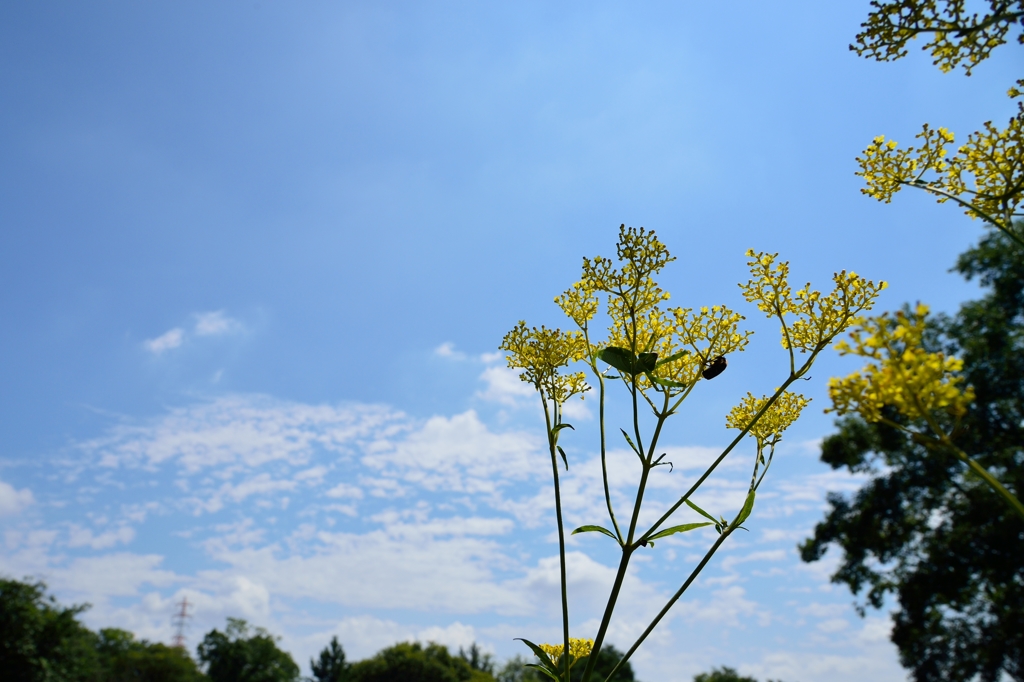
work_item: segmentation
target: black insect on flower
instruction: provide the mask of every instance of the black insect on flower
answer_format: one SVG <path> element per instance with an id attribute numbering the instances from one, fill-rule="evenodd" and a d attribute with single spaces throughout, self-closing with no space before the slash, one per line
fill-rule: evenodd
<path id="1" fill-rule="evenodd" d="M 714 359 L 706 369 L 702 373 L 703 378 L 709 380 L 714 378 L 721 374 L 727 367 L 727 361 L 725 357 L 720 355 Z"/>

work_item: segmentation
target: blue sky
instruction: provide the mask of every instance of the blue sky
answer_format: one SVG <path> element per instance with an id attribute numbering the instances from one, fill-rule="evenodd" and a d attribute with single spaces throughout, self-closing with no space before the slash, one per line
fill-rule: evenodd
<path id="1" fill-rule="evenodd" d="M 271 629 L 303 663 L 335 634 L 355 659 L 403 638 L 481 644 L 501 658 L 521 652 L 513 637 L 554 638 L 557 624 L 552 508 L 536 404 L 494 354 L 502 336 L 517 320 L 562 325 L 551 298 L 575 280 L 582 255 L 612 254 L 619 223 L 655 229 L 678 258 L 661 280 L 679 306 L 726 303 L 749 315 L 754 343 L 691 407 L 668 437 L 677 468 L 659 479 L 653 499 L 667 502 L 728 438 L 723 415 L 747 391 L 770 392 L 785 369 L 775 333 L 738 295 L 746 248 L 782 252 L 799 280 L 826 286 L 833 270 L 846 269 L 890 282 L 882 308 L 920 299 L 948 312 L 978 290 L 947 271 L 981 229 L 952 207 L 903 193 L 887 206 L 861 196 L 853 158 L 879 133 L 908 143 L 924 121 L 965 133 L 1013 114 L 1005 92 L 1019 72 L 1019 54 L 1008 46 L 968 77 L 940 73 L 919 50 L 893 65 L 865 61 L 847 50 L 869 3 L 707 3 L 287 3 L 263 2 L 8 3 L 0 7 L 0 352 L 0 507 L 4 528 L 0 572 L 45 577 L 62 601 L 90 601 L 89 625 L 126 627 L 150 639 L 169 640 L 174 601 L 186 595 L 196 604 L 189 643 L 234 615 Z M 715 664 L 787 680 L 902 680 L 884 612 L 858 618 L 848 593 L 828 583 L 830 561 L 802 566 L 793 549 L 821 516 L 826 490 L 854 490 L 858 482 L 818 464 L 815 443 L 831 429 L 823 408 L 825 379 L 853 367 L 829 353 L 805 388 L 816 401 L 785 441 L 748 535 L 728 546 L 635 661 L 641 680 L 685 680 Z M 611 641 L 623 648 L 682 579 L 707 536 L 666 542 L 639 563 Z M 571 523 L 601 522 L 592 416 L 577 407 L 566 507 Z M 615 558 L 595 539 L 571 545 L 575 627 L 590 631 Z M 748 465 L 736 459 L 704 494 L 709 506 L 738 506 Z M 619 451 L 620 495 L 633 471 Z"/>

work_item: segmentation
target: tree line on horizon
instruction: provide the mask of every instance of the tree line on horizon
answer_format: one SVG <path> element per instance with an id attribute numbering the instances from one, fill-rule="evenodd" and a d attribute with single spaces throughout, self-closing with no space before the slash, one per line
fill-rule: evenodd
<path id="1" fill-rule="evenodd" d="M 455 653 L 438 643 L 401 642 L 386 648 L 369 658 L 350 663 L 336 636 L 310 663 L 311 677 L 303 677 L 292 655 L 278 647 L 279 639 L 261 627 L 254 627 L 241 619 L 229 618 L 223 631 L 215 628 L 204 636 L 193 658 L 185 648 L 137 639 L 131 631 L 105 627 L 94 633 L 77 618 L 88 605 L 61 606 L 40 581 L 0 578 L 0 668 L 4 679 L 20 682 L 394 682 L 541 682 L 541 676 L 527 665 L 531 662 L 518 655 L 498 666 L 493 656 L 482 651 L 476 643 Z M 757 682 L 754 678 L 740 676 L 734 669 L 725 667 L 698 675 L 694 682 Z M 623 655 L 612 646 L 602 650 L 595 668 L 603 680 Z M 636 678 L 627 661 L 610 682 L 634 682 Z"/>

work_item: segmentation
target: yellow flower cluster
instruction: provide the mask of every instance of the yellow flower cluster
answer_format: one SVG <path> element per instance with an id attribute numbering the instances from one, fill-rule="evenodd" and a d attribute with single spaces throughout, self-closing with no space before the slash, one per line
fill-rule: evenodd
<path id="1" fill-rule="evenodd" d="M 671 334 L 672 328 L 663 311 L 656 304 L 668 299 L 669 295 L 661 290 L 652 279 L 648 278 L 640 286 L 635 297 L 611 295 L 608 300 L 607 311 L 610 322 L 608 333 L 608 345 L 631 349 L 635 352 L 654 352 L 656 343 Z"/>
<path id="2" fill-rule="evenodd" d="M 931 129 L 926 123 L 917 138 L 922 141 L 919 147 L 898 148 L 898 143 L 893 140 L 886 140 L 884 136 L 877 136 L 864 152 L 864 158 L 856 158 L 862 170 L 856 174 L 865 179 L 867 186 L 861 192 L 889 204 L 893 195 L 901 189 L 904 184 L 918 184 L 929 170 L 943 175 L 949 171 L 946 145 L 954 143 L 954 135 L 945 128 Z"/>
<path id="3" fill-rule="evenodd" d="M 828 345 L 834 337 L 845 329 L 859 312 L 870 309 L 879 293 L 887 286 L 885 282 L 874 283 L 852 272 L 841 271 L 832 277 L 836 287 L 826 296 L 811 288 L 810 282 L 794 294 L 788 282 L 789 268 L 788 262 L 776 262 L 777 254 L 756 253 L 748 249 L 747 256 L 753 259 L 747 262 L 753 278 L 740 286 L 746 300 L 754 302 L 767 317 L 778 317 L 782 323 L 782 344 L 784 348 L 815 353 Z M 792 322 L 786 322 L 787 315 L 797 316 Z"/>
<path id="4" fill-rule="evenodd" d="M 844 378 L 832 378 L 829 383 L 829 391 L 833 404 L 831 410 L 839 414 L 856 413 L 868 421 L 880 421 L 882 407 L 890 406 L 906 417 L 930 419 L 932 413 L 942 410 L 954 417 L 961 417 L 975 397 L 972 387 L 961 388 L 963 378 L 957 374 L 962 368 L 962 361 L 939 352 L 928 352 L 923 347 L 923 336 L 926 328 L 927 306 L 920 305 L 909 315 L 902 312 L 857 320 L 857 326 L 850 334 L 851 342 L 843 341 L 836 345 L 842 355 L 858 355 L 872 360 L 863 369 Z"/>
<path id="5" fill-rule="evenodd" d="M 674 330 L 683 346 L 689 346 L 694 349 L 699 364 L 705 364 L 718 356 L 744 350 L 753 331 L 739 332 L 738 324 L 746 318 L 724 306 L 713 306 L 709 308 L 705 306 L 700 309 L 699 313 L 693 313 L 689 308 L 676 308 L 670 310 L 674 317 Z"/>
<path id="6" fill-rule="evenodd" d="M 593 647 L 593 639 L 570 638 L 569 643 L 569 652 L 571 657 L 570 668 L 578 660 L 583 657 L 589 656 Z M 545 652 L 557 666 L 560 660 L 564 648 L 564 644 L 539 644 L 539 648 Z"/>
<path id="7" fill-rule="evenodd" d="M 891 61 L 907 55 L 907 43 L 919 35 L 931 34 L 933 38 L 922 47 L 930 51 L 936 64 L 944 73 L 961 64 L 969 76 L 973 67 L 988 57 L 994 48 L 1005 43 L 1008 30 L 1021 20 L 1021 4 L 999 0 L 989 0 L 991 11 L 986 13 L 968 12 L 965 7 L 965 0 L 943 0 L 941 9 L 935 0 L 872 0 L 874 9 L 862 25 L 863 31 L 856 36 L 856 44 L 850 46 L 857 54 L 881 61 Z M 1024 33 L 1017 38 L 1024 44 Z"/>
<path id="8" fill-rule="evenodd" d="M 593 291 L 586 283 L 581 281 L 576 283 L 568 290 L 553 300 L 569 318 L 573 320 L 581 330 L 586 330 L 590 321 L 598 311 L 599 302 Z"/>
<path id="9" fill-rule="evenodd" d="M 1004 230 L 1012 230 L 1012 222 L 1024 200 L 1024 107 L 1018 103 L 1018 112 L 1003 130 L 986 121 L 983 130 L 971 134 L 955 155 L 948 156 L 946 147 L 954 142 L 954 135 L 943 127 L 935 130 L 926 125 L 917 137 L 921 141 L 919 145 L 900 149 L 895 141 L 878 136 L 857 160 L 861 169 L 857 174 L 865 179 L 866 185 L 861 192 L 886 203 L 904 186 L 918 187 L 934 194 L 940 204 L 952 199 L 963 206 L 966 214 L 973 218 L 981 218 Z M 1013 98 L 1020 98 L 1021 90 L 1015 87 L 1007 93 Z M 1018 81 L 1019 87 L 1024 87 L 1024 81 Z"/>
<path id="10" fill-rule="evenodd" d="M 610 259 L 599 256 L 592 259 L 583 258 L 583 279 L 592 290 L 630 297 L 639 293 L 649 285 L 651 275 L 658 272 L 669 262 L 674 260 L 663 243 L 657 238 L 655 233 L 641 228 L 628 228 L 623 224 L 620 229 L 617 245 L 617 256 L 622 265 L 621 269 L 616 268 Z M 640 301 L 634 301 L 639 306 Z"/>
<path id="11" fill-rule="evenodd" d="M 798 419 L 802 410 L 811 401 L 802 395 L 784 391 L 772 405 L 749 430 L 748 434 L 756 439 L 759 447 L 774 445 L 780 441 L 783 432 Z M 733 407 L 727 417 L 726 427 L 741 430 L 747 427 L 768 400 L 768 396 L 757 398 L 748 392 L 739 405 Z"/>
<path id="12" fill-rule="evenodd" d="M 506 357 L 509 368 L 525 370 L 519 375 L 521 380 L 533 384 L 544 397 L 561 404 L 573 395 L 582 394 L 589 389 L 583 372 L 563 374 L 558 371 L 572 362 L 584 359 L 587 355 L 587 345 L 581 332 L 563 332 L 558 329 L 548 329 L 544 326 L 528 328 L 523 320 L 518 325 L 505 335 L 500 348 L 509 353 Z"/>

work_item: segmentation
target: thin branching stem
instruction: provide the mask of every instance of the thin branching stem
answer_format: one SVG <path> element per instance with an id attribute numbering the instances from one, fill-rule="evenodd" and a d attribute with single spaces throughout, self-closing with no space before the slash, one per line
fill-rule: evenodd
<path id="1" fill-rule="evenodd" d="M 731 524 L 729 528 L 725 529 L 700 562 L 693 570 L 688 578 L 652 621 L 636 641 L 618 662 L 606 678 L 606 682 L 612 679 L 619 668 L 626 663 L 647 637 L 654 629 L 691 584 L 731 533 L 734 529 Z"/>

